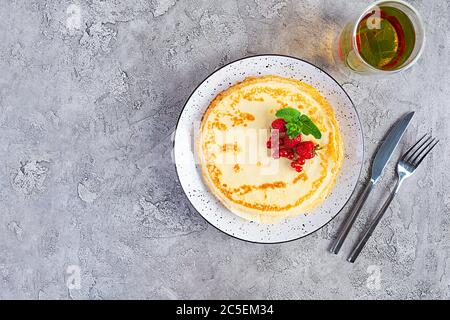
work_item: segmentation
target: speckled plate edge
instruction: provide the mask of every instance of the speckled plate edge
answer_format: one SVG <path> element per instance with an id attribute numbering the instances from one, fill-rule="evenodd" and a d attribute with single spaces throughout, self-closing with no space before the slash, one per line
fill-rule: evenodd
<path id="1" fill-rule="evenodd" d="M 213 72 L 196 87 L 188 98 L 180 113 L 175 129 L 173 145 L 176 174 L 186 196 L 194 209 L 210 224 L 224 233 L 237 239 L 253 243 L 259 243 L 270 244 L 283 243 L 300 239 L 317 231 L 324 227 L 338 215 L 346 205 L 354 193 L 361 173 L 364 160 L 364 149 L 363 130 L 358 113 L 351 98 L 341 85 L 330 75 L 325 71 L 302 59 L 290 56 L 277 54 L 262 54 L 245 57 L 231 62 L 219 68 Z M 258 76 L 268 74 L 277 74 L 281 76 L 289 77 L 284 70 L 282 74 L 268 68 L 271 64 L 270 60 L 282 59 L 296 63 L 303 64 L 303 67 L 312 68 L 319 75 L 331 81 L 339 89 L 339 93 L 344 94 L 343 98 L 347 99 L 353 113 L 351 117 L 355 116 L 357 122 L 355 122 L 357 134 L 355 136 L 358 146 L 358 150 L 356 150 L 357 163 L 359 167 L 358 174 L 353 176 L 353 180 L 351 190 L 342 205 L 333 214 L 329 214 L 328 220 L 316 226 L 311 225 L 312 228 L 306 232 L 284 239 L 274 239 L 261 237 L 260 239 L 250 238 L 243 236 L 217 225 L 217 221 L 211 221 L 211 217 L 207 215 L 196 200 L 197 195 L 188 190 L 185 182 L 180 176 L 180 172 L 185 168 L 181 168 L 177 160 L 177 142 L 180 130 L 180 122 L 190 101 L 203 85 L 220 71 L 233 65 L 250 59 L 264 59 L 269 62 L 265 70 L 259 72 L 249 73 L 243 72 L 238 75 L 234 74 L 237 78 L 233 79 L 228 85 L 234 82 L 240 81 L 249 76 Z M 228 211 L 209 191 L 202 181 L 200 181 L 201 185 L 201 196 L 205 196 L 209 197 L 208 203 L 212 203 L 216 210 L 221 212 L 217 215 L 222 219 L 222 214 L 229 219 L 237 220 L 240 225 L 239 229 L 245 228 L 251 226 L 260 226 L 262 232 L 267 231 L 270 235 L 270 230 L 276 226 L 284 225 L 291 226 L 295 218 L 287 219 L 275 225 L 268 225 L 245 221 Z M 305 217 L 313 215 L 323 214 L 322 205 L 307 215 L 302 214 L 298 217 Z M 211 93 L 208 101 L 210 101 L 220 92 L 224 90 L 228 86 L 222 86 Z M 296 77 L 290 76 L 305 82 L 317 87 L 317 84 L 312 83 L 312 76 L 309 82 L 306 76 L 300 77 Z M 195 162 L 194 158 L 192 158 L 192 163 L 201 180 L 201 175 Z M 201 108 L 201 116 L 206 109 L 209 103 L 205 103 Z M 329 99 L 328 93 L 323 95 Z M 326 202 L 332 195 L 333 193 L 323 202 Z M 345 159 L 349 155 L 345 152 Z M 319 85 L 319 91 L 323 93 Z M 195 157 L 193 151 L 191 156 Z M 192 137 L 191 133 L 186 134 Z"/>

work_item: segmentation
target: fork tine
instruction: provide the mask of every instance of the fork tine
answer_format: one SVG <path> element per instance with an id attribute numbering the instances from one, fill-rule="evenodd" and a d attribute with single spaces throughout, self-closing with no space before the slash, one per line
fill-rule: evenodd
<path id="1" fill-rule="evenodd" d="M 416 142 L 412 147 L 408 149 L 404 155 L 403 154 L 402 160 L 407 161 L 406 159 L 411 157 L 409 157 L 411 151 L 412 153 L 413 151 L 414 150 L 415 150 L 413 154 L 411 156 L 413 156 L 417 151 L 418 150 L 422 147 L 425 142 L 431 138 L 431 137 L 427 139 L 416 149 L 416 146 L 427 136 L 426 132 L 425 135 Z"/>
<path id="2" fill-rule="evenodd" d="M 430 148 L 428 148 L 427 152 L 418 160 L 417 161 L 415 165 L 414 163 L 415 167 L 418 167 L 420 164 L 424 159 L 438 143 L 440 141 L 438 140 L 433 144 L 432 144 Z"/>
<path id="3" fill-rule="evenodd" d="M 428 138 L 428 142 L 423 144 L 423 146 L 419 149 L 417 151 L 417 155 L 411 156 L 409 160 L 410 163 L 414 165 L 417 161 L 427 150 L 435 141 L 437 139 L 433 138 L 430 141 Z"/>

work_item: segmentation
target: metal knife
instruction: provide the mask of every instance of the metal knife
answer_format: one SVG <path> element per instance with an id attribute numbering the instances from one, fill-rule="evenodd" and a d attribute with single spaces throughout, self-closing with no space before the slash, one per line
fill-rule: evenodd
<path id="1" fill-rule="evenodd" d="M 337 254 L 345 240 L 359 213 L 363 205 L 367 199 L 371 191 L 381 175 L 383 170 L 407 128 L 415 112 L 410 112 L 401 118 L 392 128 L 386 138 L 381 145 L 378 150 L 373 161 L 370 181 L 366 185 L 363 192 L 351 211 L 338 234 L 337 238 L 331 247 L 330 252 Z"/>

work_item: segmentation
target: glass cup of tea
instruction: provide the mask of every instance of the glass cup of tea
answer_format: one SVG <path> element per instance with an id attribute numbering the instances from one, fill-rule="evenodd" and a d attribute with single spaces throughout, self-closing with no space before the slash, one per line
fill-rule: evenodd
<path id="1" fill-rule="evenodd" d="M 423 24 L 418 12 L 406 2 L 398 0 L 378 1 L 369 6 L 363 13 L 347 23 L 337 38 L 334 48 L 334 56 L 337 63 L 361 74 L 387 74 L 404 70 L 413 65 L 418 59 L 423 49 L 425 38 Z"/>

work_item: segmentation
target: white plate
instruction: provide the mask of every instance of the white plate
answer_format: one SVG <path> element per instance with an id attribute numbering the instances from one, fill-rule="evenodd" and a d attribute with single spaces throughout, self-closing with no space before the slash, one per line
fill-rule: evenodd
<path id="1" fill-rule="evenodd" d="M 277 55 L 260 55 L 245 58 L 235 61 L 215 71 L 196 88 L 187 101 L 179 118 L 176 130 L 174 144 L 174 157 L 177 173 L 182 187 L 192 205 L 210 224 L 229 235 L 244 240 L 261 243 L 276 243 L 289 241 L 303 237 L 321 228 L 337 215 L 347 202 L 354 190 L 359 177 L 363 161 L 363 143 L 362 130 L 358 115 L 350 98 L 341 86 L 329 75 L 320 69 L 305 61 L 292 57 Z M 345 156 L 342 168 L 332 192 L 320 206 L 306 215 L 304 214 L 272 224 L 262 224 L 247 221 L 237 216 L 224 207 L 208 189 L 203 182 L 201 174 L 194 151 L 194 126 L 198 126 L 204 112 L 212 100 L 221 92 L 231 85 L 243 80 L 249 76 L 261 76 L 264 75 L 276 75 L 299 80 L 309 84 L 318 89 L 322 95 L 326 98 L 334 109 L 336 118 L 339 124 L 343 139 Z"/>

